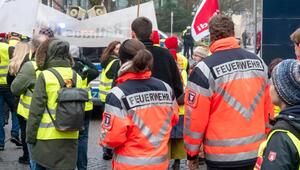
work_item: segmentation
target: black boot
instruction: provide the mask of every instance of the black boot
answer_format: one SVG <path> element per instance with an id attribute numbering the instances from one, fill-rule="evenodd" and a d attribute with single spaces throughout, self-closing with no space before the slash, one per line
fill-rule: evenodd
<path id="1" fill-rule="evenodd" d="M 29 165 L 29 158 L 24 156 L 20 157 L 19 157 L 18 161 L 19 163 Z"/>
<path id="2" fill-rule="evenodd" d="M 180 159 L 175 159 L 174 163 L 172 167 L 173 170 L 180 170 Z"/>

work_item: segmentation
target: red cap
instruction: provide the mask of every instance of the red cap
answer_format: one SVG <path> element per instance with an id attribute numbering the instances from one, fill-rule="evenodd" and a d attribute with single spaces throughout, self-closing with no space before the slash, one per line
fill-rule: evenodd
<path id="1" fill-rule="evenodd" d="M 165 41 L 165 46 L 169 49 L 177 49 L 178 47 L 178 38 L 174 36 L 170 36 L 172 37 L 168 37 Z"/>
<path id="2" fill-rule="evenodd" d="M 0 33 L 0 38 L 6 38 L 7 34 L 5 33 Z"/>
<path id="3" fill-rule="evenodd" d="M 160 44 L 160 39 L 159 34 L 157 30 L 153 30 L 151 39 L 154 45 L 155 44 Z"/>

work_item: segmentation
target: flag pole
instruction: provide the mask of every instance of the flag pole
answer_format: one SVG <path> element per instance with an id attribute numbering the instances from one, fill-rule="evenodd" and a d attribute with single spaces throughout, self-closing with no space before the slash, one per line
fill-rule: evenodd
<path id="1" fill-rule="evenodd" d="M 137 0 L 137 5 L 138 3 L 137 10 L 137 17 L 139 17 L 140 11 L 140 0 Z"/>
<path id="2" fill-rule="evenodd" d="M 253 43 L 254 47 L 254 52 L 256 55 L 256 45 L 257 41 L 256 43 L 257 39 L 257 1 L 255 0 L 253 2 L 253 10 L 254 24 L 254 39 Z"/>

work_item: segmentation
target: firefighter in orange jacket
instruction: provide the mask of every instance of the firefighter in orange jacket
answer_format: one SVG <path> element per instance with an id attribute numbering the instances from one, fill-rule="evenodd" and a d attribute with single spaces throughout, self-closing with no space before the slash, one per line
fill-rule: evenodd
<path id="1" fill-rule="evenodd" d="M 123 65 L 120 69 L 116 87 L 114 87 L 108 95 L 103 116 L 100 143 L 102 146 L 114 149 L 113 166 L 113 170 L 165 170 L 168 166 L 168 143 L 172 126 L 176 124 L 178 120 L 178 106 L 174 95 L 170 86 L 163 82 L 155 78 L 151 78 L 151 68 L 153 60 L 151 53 L 145 49 L 145 46 L 137 40 L 127 40 L 120 46 L 119 57 Z"/>
<path id="2" fill-rule="evenodd" d="M 192 72 L 189 78 L 185 94 L 185 108 L 184 137 L 185 147 L 188 154 L 188 164 L 190 169 L 196 169 L 198 165 L 197 158 L 201 144 L 203 143 L 208 170 L 222 169 L 249 170 L 254 167 L 260 143 L 265 139 L 266 125 L 268 122 L 268 116 L 272 109 L 271 101 L 267 87 L 267 68 L 263 61 L 255 55 L 240 48 L 234 36 L 234 24 L 230 18 L 218 15 L 213 17 L 209 23 L 210 38 L 212 43 L 210 47 L 212 55 L 199 63 Z"/>

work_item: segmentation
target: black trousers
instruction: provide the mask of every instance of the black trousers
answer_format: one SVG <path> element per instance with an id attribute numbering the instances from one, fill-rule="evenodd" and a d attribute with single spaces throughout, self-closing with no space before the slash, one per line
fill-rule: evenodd
<path id="1" fill-rule="evenodd" d="M 28 150 L 26 140 L 26 128 L 27 120 L 23 117 L 19 115 L 17 115 L 18 118 L 21 131 L 21 138 L 23 153 L 23 157 L 25 158 L 29 158 Z"/>

